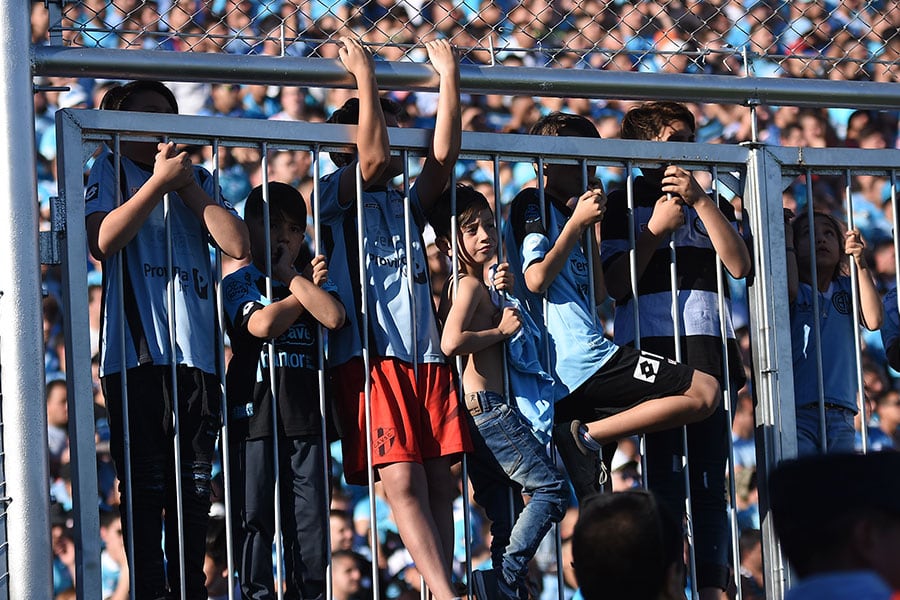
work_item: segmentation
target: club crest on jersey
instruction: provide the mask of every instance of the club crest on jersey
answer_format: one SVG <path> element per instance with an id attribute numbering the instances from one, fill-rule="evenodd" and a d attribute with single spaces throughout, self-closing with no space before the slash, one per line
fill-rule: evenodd
<path id="1" fill-rule="evenodd" d="M 849 315 L 852 309 L 852 301 L 849 293 L 844 290 L 840 290 L 833 295 L 832 300 L 832 304 L 840 314 Z"/>

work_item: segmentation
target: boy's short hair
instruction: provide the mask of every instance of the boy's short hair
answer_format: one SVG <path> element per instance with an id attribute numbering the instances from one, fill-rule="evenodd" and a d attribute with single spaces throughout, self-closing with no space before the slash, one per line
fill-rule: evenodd
<path id="1" fill-rule="evenodd" d="M 628 111 L 621 124 L 621 135 L 622 139 L 647 140 L 655 140 L 662 130 L 668 125 L 676 121 L 682 121 L 690 127 L 691 131 L 696 132 L 696 122 L 693 114 L 685 105 L 675 102 L 660 101 L 645 103 Z"/>
<path id="2" fill-rule="evenodd" d="M 327 123 L 351 125 L 357 125 L 359 122 L 359 102 L 358 98 L 350 98 L 327 119 Z M 399 103 L 387 97 L 379 97 L 381 110 L 386 114 L 390 114 L 396 116 L 398 121 L 402 121 L 406 119 L 406 112 L 403 106 Z M 343 167 L 351 163 L 354 158 L 354 154 L 333 152 L 329 154 L 332 160 L 338 167 Z"/>
<path id="3" fill-rule="evenodd" d="M 456 196 L 455 215 L 457 219 L 457 228 L 462 228 L 486 208 L 490 209 L 490 205 L 485 196 L 469 185 L 458 184 L 456 188 Z M 428 216 L 429 221 L 437 238 L 451 239 L 451 222 L 452 190 L 448 188 L 434 205 Z"/>
<path id="4" fill-rule="evenodd" d="M 594 124 L 584 116 L 556 111 L 539 119 L 531 128 L 529 133 L 532 135 L 555 136 L 570 136 L 600 138 L 600 136 Z"/>
<path id="5" fill-rule="evenodd" d="M 158 93 L 165 98 L 175 114 L 178 114 L 178 108 L 177 101 L 172 91 L 161 82 L 153 80 L 136 80 L 125 84 L 112 87 L 104 94 L 99 107 L 102 110 L 128 110 L 126 106 L 131 97 L 137 93 L 147 91 Z"/>
<path id="6" fill-rule="evenodd" d="M 268 181 L 268 193 L 270 217 L 280 217 L 305 226 L 307 217 L 306 205 L 301 193 L 294 187 L 285 183 Z M 248 221 L 262 219 L 264 214 L 263 185 L 258 185 L 251 191 L 246 201 L 244 209 L 244 219 Z"/>
<path id="7" fill-rule="evenodd" d="M 681 529 L 676 521 L 648 490 L 630 490 L 591 497 L 583 506 L 572 539 L 573 563 L 577 580 L 585 598 L 601 598 L 639 600 L 655 600 L 665 587 L 669 570 L 673 564 L 681 564 L 683 549 Z"/>

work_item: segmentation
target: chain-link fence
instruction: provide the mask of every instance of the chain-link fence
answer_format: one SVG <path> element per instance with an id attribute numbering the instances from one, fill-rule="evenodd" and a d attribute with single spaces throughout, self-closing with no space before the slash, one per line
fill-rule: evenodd
<path id="1" fill-rule="evenodd" d="M 900 3 L 896 0 L 716 0 L 712 1 L 682 0 L 631 2 L 603 0 L 479 0 L 48 0 L 33 7 L 33 40 L 74 46 L 247 54 L 337 57 L 336 39 L 344 35 L 360 36 L 384 61 L 421 60 L 421 42 L 437 36 L 448 38 L 463 51 L 464 60 L 477 64 L 651 72 L 678 72 L 770 77 L 793 77 L 892 82 L 900 80 L 896 63 L 900 57 Z M 48 4 L 62 5 L 60 11 L 47 10 Z"/>

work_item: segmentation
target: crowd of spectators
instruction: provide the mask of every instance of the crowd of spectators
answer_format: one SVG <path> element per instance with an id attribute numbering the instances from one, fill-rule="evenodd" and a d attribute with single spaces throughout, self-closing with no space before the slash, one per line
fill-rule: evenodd
<path id="1" fill-rule="evenodd" d="M 566 2 L 430 1 L 270 0 L 87 0 L 64 5 L 63 38 L 68 45 L 242 54 L 336 57 L 336 37 L 350 31 L 362 36 L 384 60 L 422 60 L 421 40 L 437 35 L 451 37 L 471 63 L 606 69 L 768 76 L 804 77 L 891 82 L 899 80 L 893 61 L 900 57 L 900 2 L 739 0 L 712 2 Z M 53 537 L 55 593 L 64 598 L 72 584 L 73 565 L 65 404 L 61 279 L 53 267 L 44 267 L 44 327 L 52 495 L 56 502 Z M 882 295 L 894 286 L 896 278 L 892 225 L 891 180 L 877 175 L 855 174 L 848 183 L 841 176 L 814 175 L 810 194 L 805 179 L 795 180 L 784 192 L 784 205 L 799 213 L 811 196 L 816 209 L 841 214 L 846 183 L 852 190 L 854 221 L 868 243 L 869 263 Z M 761 106 L 755 110 L 760 142 L 784 146 L 898 148 L 898 112 Z M 348 95 L 344 89 L 193 83 L 172 83 L 182 114 L 322 122 Z M 488 95 L 463 97 L 463 130 L 524 133 L 541 116 L 557 109 L 581 114 L 594 121 L 603 138 L 618 138 L 620 120 L 632 102 Z M 361 598 L 371 589 L 368 505 L 365 490 L 342 485 L 338 469 L 332 508 L 332 549 L 335 553 L 336 597 Z M 54 112 L 62 108 L 96 108 L 110 81 L 54 77 L 39 80 L 34 94 L 39 194 L 43 227 L 49 228 L 50 200 L 57 190 Z M 888 368 L 878 334 L 864 337 L 863 369 L 870 441 L 880 449 L 898 447 L 900 374 Z M 759 553 L 752 391 L 743 388 L 734 407 L 735 480 L 742 549 Z M 239 204 L 262 179 L 260 150 L 254 147 L 220 148 L 216 166 L 209 146 L 189 149 L 195 162 L 218 168 L 223 195 Z M 503 207 L 535 178 L 532 164 L 501 162 L 500 189 L 494 189 L 493 165 L 489 161 L 459 161 L 456 174 Z M 381 501 L 379 562 L 388 597 L 414 593 L 420 581 Z M 697 142 L 734 144 L 751 140 L 751 111 L 744 106 L 690 105 L 697 119 Z M 268 156 L 268 179 L 294 184 L 307 199 L 312 197 L 312 158 L 308 152 L 275 149 Z M 95 397 L 101 511 L 119 507 L 102 394 L 96 384 Z M 120 577 L 128 577 L 123 554 L 113 540 L 122 525 L 107 515 L 101 519 L 104 544 L 104 598 L 121 594 Z M 624 439 L 612 465 L 612 482 L 625 488 L 640 484 L 639 442 Z M 408 126 L 433 127 L 435 94 L 397 91 L 388 94 L 405 107 Z M 542 599 L 557 597 L 557 579 L 551 539 L 534 560 Z M 88 282 L 92 354 L 99 350 L 100 265 L 92 263 Z M 224 537 L 218 520 L 208 545 L 209 585 L 222 587 Z M 744 282 L 732 282 L 736 323 L 748 373 L 750 364 Z M 49 18 L 43 3 L 33 3 L 32 43 L 49 44 Z M 473 562 L 487 559 L 483 523 L 476 511 L 471 527 L 474 537 Z M 624 185 L 624 171 L 607 167 L 601 173 L 608 190 Z M 749 557 L 742 578 L 758 587 L 760 572 Z M 445 274 L 447 266 L 434 251 L 433 272 Z M 458 543 L 457 575 L 464 575 L 463 543 Z M 571 571 L 563 574 L 567 597 L 575 592 Z M 458 500 L 458 537 L 463 537 L 462 496 Z M 732 49 L 749 49 L 748 64 Z M 612 305 L 602 307 L 611 327 Z M 65 86 L 63 93 L 44 88 Z M 796 60 L 798 55 L 822 60 Z"/>

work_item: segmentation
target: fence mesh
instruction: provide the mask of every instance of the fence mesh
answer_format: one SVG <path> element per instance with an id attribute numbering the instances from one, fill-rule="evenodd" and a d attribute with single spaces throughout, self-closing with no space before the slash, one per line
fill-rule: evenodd
<path id="1" fill-rule="evenodd" d="M 420 60 L 422 41 L 438 36 L 447 37 L 462 50 L 465 62 L 480 64 L 654 72 L 672 72 L 886 81 L 898 81 L 897 62 L 900 57 L 900 3 L 896 0 L 816 0 L 794 1 L 764 0 L 680 0 L 631 2 L 603 0 L 334 0 L 49 0 L 61 4 L 60 18 L 49 19 L 46 2 L 34 4 L 34 42 L 51 40 L 50 32 L 60 33 L 63 44 L 75 46 L 330 57 L 337 56 L 336 41 L 342 35 L 360 36 L 380 58 L 389 61 Z"/>

